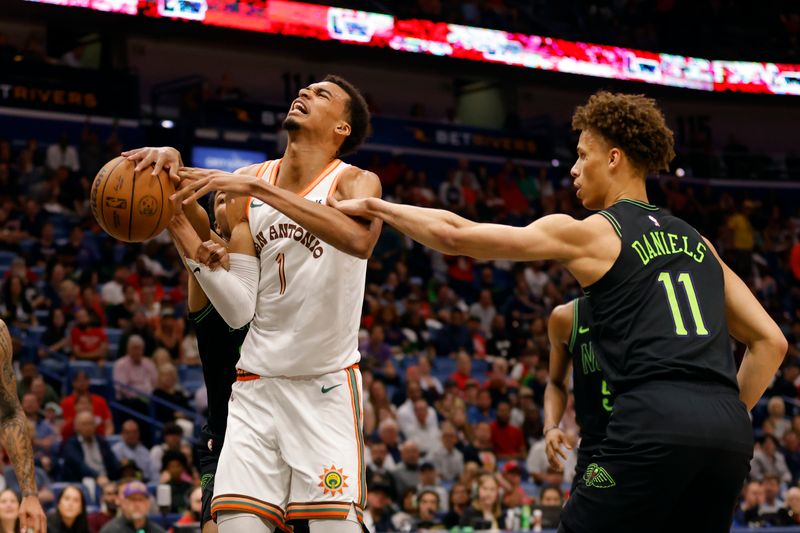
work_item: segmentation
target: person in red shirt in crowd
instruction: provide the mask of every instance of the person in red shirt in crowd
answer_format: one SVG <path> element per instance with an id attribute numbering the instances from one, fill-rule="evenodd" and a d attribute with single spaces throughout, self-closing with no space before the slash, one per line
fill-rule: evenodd
<path id="1" fill-rule="evenodd" d="M 508 402 L 503 401 L 499 403 L 497 408 L 496 419 L 491 425 L 491 438 L 493 451 L 500 460 L 517 459 L 524 460 L 527 452 L 523 434 L 520 429 L 510 424 L 511 407 Z"/>
<path id="2" fill-rule="evenodd" d="M 517 461 L 508 461 L 503 467 L 501 479 L 500 480 L 504 490 L 503 503 L 504 507 L 509 508 L 514 508 L 523 505 L 531 505 L 534 499 L 529 495 L 525 491 L 521 484 L 521 469 Z"/>
<path id="3" fill-rule="evenodd" d="M 97 292 L 90 284 L 82 288 L 80 294 L 80 298 L 79 300 L 84 308 L 91 311 L 94 315 L 98 317 L 101 326 L 106 326 L 106 320 L 105 311 L 100 296 Z"/>
<path id="4" fill-rule="evenodd" d="M 465 390 L 467 382 L 471 377 L 472 365 L 470 355 L 463 350 L 461 350 L 457 353 L 456 360 L 456 371 L 451 374 L 449 378 L 451 380 L 455 383 L 459 390 Z"/>
<path id="5" fill-rule="evenodd" d="M 70 334 L 73 359 L 78 360 L 95 361 L 101 363 L 105 362 L 108 352 L 108 340 L 104 329 L 91 323 L 91 319 L 88 311 L 84 308 L 79 308 L 75 316 L 76 323 Z"/>
<path id="6" fill-rule="evenodd" d="M 200 519 L 202 503 L 202 487 L 197 487 L 192 490 L 189 499 L 189 507 L 175 524 L 175 526 L 195 525 L 200 523 Z M 170 532 L 174 531 L 170 528 Z"/>
<path id="7" fill-rule="evenodd" d="M 79 407 L 85 403 L 89 404 L 96 419 L 100 419 L 101 423 L 97 424 L 96 431 L 98 435 L 105 436 L 113 434 L 113 423 L 110 409 L 104 398 L 89 391 L 90 379 L 84 371 L 78 371 L 73 378 L 72 384 L 73 392 L 61 400 L 61 408 L 65 423 L 61 434 L 65 440 L 73 434 L 73 422 Z"/>

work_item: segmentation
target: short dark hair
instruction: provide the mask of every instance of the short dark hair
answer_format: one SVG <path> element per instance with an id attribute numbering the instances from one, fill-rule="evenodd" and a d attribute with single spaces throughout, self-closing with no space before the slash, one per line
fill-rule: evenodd
<path id="1" fill-rule="evenodd" d="M 634 164 L 648 174 L 669 169 L 669 164 L 675 156 L 673 133 L 666 124 L 664 116 L 654 100 L 643 95 L 635 95 L 600 91 L 591 96 L 585 105 L 577 107 L 572 118 L 572 127 L 577 130 L 590 130 L 599 134 L 608 142 L 624 151 Z"/>
<path id="2" fill-rule="evenodd" d="M 362 145 L 368 134 L 370 129 L 370 114 L 368 105 L 361 92 L 356 87 L 346 80 L 339 76 L 335 75 L 327 75 L 323 81 L 335 84 L 347 93 L 349 100 L 347 110 L 349 114 L 349 121 L 351 128 L 351 133 L 343 142 L 339 148 L 338 155 L 342 156 L 352 154 Z"/>
<path id="3" fill-rule="evenodd" d="M 441 500 L 440 496 L 436 491 L 429 489 L 425 489 L 421 491 L 420 491 L 418 495 L 417 496 L 417 502 L 420 502 L 424 496 L 429 494 L 433 495 L 436 499 L 437 508 L 440 504 L 440 500 Z"/>

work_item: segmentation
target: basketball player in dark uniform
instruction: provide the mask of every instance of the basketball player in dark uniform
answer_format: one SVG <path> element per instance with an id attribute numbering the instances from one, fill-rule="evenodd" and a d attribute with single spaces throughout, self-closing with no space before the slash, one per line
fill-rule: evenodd
<path id="1" fill-rule="evenodd" d="M 748 412 L 764 393 L 785 355 L 788 341 L 742 280 L 721 261 L 712 245 L 691 226 L 648 202 L 645 177 L 667 168 L 674 155 L 672 134 L 654 101 L 643 96 L 598 92 L 575 111 L 572 126 L 581 132 L 577 148 L 578 158 L 571 171 L 583 207 L 600 212 L 580 221 L 563 214 L 545 216 L 524 227 L 474 223 L 447 211 L 395 204 L 375 198 L 337 202 L 338 209 L 352 216 L 377 217 L 418 241 L 445 254 L 520 261 L 557 260 L 569 270 L 584 289 L 592 310 L 591 340 L 605 376 L 616 395 L 605 438 L 564 509 L 560 528 L 564 532 L 648 533 L 666 528 L 712 533 L 729 531 L 734 504 L 749 468 L 753 439 Z M 730 348 L 729 334 L 747 347 L 738 375 Z"/>
<path id="2" fill-rule="evenodd" d="M 214 533 L 218 530 L 211 517 L 210 506 L 214 488 L 214 477 L 227 426 L 228 408 L 232 385 L 236 380 L 236 366 L 239 356 L 239 350 L 249 327 L 234 330 L 229 327 L 210 302 L 194 276 L 190 274 L 188 293 L 188 318 L 193 324 L 196 334 L 208 399 L 207 423 L 201 430 L 202 437 L 198 449 L 202 491 L 201 533 Z M 209 214 L 196 202 L 186 206 L 175 203 L 175 209 L 183 209 L 197 234 L 196 246 L 201 247 L 204 261 L 224 266 L 225 244 L 231 235 L 227 218 L 227 205 L 225 193 L 216 193 L 209 198 Z M 128 159 L 139 162 L 137 170 L 145 169 L 147 165 L 155 164 L 157 172 L 162 166 L 170 171 L 170 176 L 176 177 L 177 165 L 170 167 L 168 160 L 180 160 L 180 155 L 172 147 L 158 148 L 144 148 L 123 153 Z"/>
<path id="3" fill-rule="evenodd" d="M 613 397 L 596 358 L 591 338 L 591 310 L 587 297 L 581 297 L 563 305 L 558 306 L 552 311 L 548 324 L 548 335 L 550 344 L 549 379 L 544 396 L 544 432 L 548 460 L 552 468 L 561 469 L 559 458 L 567 459 L 562 446 L 569 447 L 564 434 L 559 427 L 567 403 L 569 379 L 568 368 L 572 366 L 574 405 L 577 422 L 580 428 L 580 441 L 576 471 L 572 484 L 572 492 L 591 462 L 591 458 L 599 450 L 601 441 L 605 438 L 607 425 L 613 408 Z"/>

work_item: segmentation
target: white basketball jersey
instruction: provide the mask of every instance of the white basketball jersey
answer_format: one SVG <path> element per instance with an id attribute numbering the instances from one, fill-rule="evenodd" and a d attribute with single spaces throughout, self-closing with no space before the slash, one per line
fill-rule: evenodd
<path id="1" fill-rule="evenodd" d="M 261 267 L 255 315 L 241 350 L 238 368 L 261 376 L 314 376 L 342 370 L 359 362 L 358 337 L 365 284 L 367 261 L 347 254 L 322 241 L 282 213 L 251 196 L 248 207 L 249 224 Z M 300 195 L 309 200 L 325 205 L 334 192 L 340 175 L 349 165 L 335 159 Z M 275 184 L 281 160 L 265 162 L 259 170 L 259 176 Z"/>

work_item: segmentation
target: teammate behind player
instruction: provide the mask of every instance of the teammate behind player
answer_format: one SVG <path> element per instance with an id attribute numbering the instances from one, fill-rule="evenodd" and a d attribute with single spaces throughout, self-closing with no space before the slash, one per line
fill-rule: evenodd
<path id="1" fill-rule="evenodd" d="M 580 428 L 580 443 L 571 493 L 591 462 L 591 457 L 599 451 L 601 441 L 606 436 L 606 428 L 613 406 L 613 398 L 595 356 L 590 334 L 591 328 L 591 310 L 587 297 L 580 297 L 566 304 L 560 305 L 553 309 L 548 324 L 548 334 L 550 346 L 549 379 L 544 396 L 544 433 L 548 460 L 553 468 L 560 470 L 562 466 L 558 457 L 567 458 L 561 446 L 569 447 L 566 436 L 559 427 L 568 399 L 569 369 L 572 365 L 573 388 L 575 400 L 574 405 L 577 421 Z"/>
<path id="2" fill-rule="evenodd" d="M 361 384 L 357 340 L 368 258 L 379 235 L 381 223 L 354 219 L 328 206 L 330 201 L 380 196 L 379 177 L 341 162 L 338 157 L 357 149 L 367 134 L 369 118 L 367 106 L 357 89 L 341 78 L 331 76 L 302 90 L 289 109 L 284 125 L 290 136 L 283 158 L 229 173 L 196 169 L 181 170 L 182 189 L 175 197 L 191 201 L 214 189 L 228 193 L 228 210 L 237 213 L 229 245 L 230 271 L 208 269 L 189 254 L 187 259 L 212 303 L 231 327 L 239 327 L 252 320 L 237 366 L 240 377 L 233 387 L 225 445 L 220 458 L 212 509 L 223 533 L 270 531 L 290 520 L 309 520 L 311 532 L 359 532 L 366 496 L 363 453 Z M 187 233 L 187 222 L 178 215 L 170 225 L 179 241 Z"/>
<path id="3" fill-rule="evenodd" d="M 28 423 L 19 401 L 17 393 L 17 381 L 12 366 L 13 347 L 10 334 L 4 321 L 0 319 L 0 431 L 3 447 L 8 454 L 19 484 L 21 495 L 21 503 L 19 509 L 19 524 L 23 532 L 45 533 L 46 529 L 46 517 L 39 501 L 35 478 L 33 452 Z"/>
<path id="4" fill-rule="evenodd" d="M 672 134 L 654 100 L 641 96 L 599 92 L 575 112 L 572 126 L 581 131 L 577 148 L 578 158 L 571 170 L 578 196 L 586 208 L 602 211 L 581 221 L 564 214 L 547 215 L 522 228 L 472 222 L 447 211 L 394 204 L 377 199 L 342 201 L 337 207 L 351 216 L 378 217 L 423 244 L 450 255 L 465 255 L 481 259 L 558 260 L 570 271 L 584 289 L 592 310 L 591 338 L 605 375 L 615 392 L 614 412 L 599 452 L 564 509 L 561 526 L 567 532 L 639 532 L 650 525 L 667 526 L 690 515 L 697 532 L 711 533 L 729 530 L 734 502 L 749 468 L 753 439 L 748 414 L 772 379 L 788 347 L 784 336 L 741 279 L 719 260 L 715 250 L 693 227 L 647 202 L 645 175 L 667 169 L 674 155 Z M 729 342 L 729 333 L 748 347 L 737 376 Z"/>

